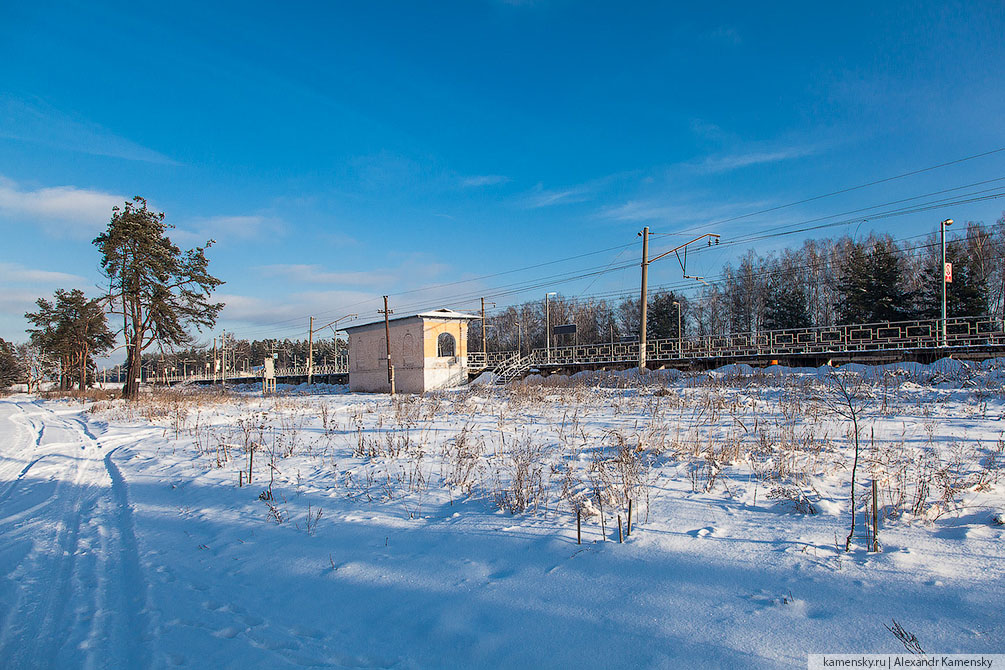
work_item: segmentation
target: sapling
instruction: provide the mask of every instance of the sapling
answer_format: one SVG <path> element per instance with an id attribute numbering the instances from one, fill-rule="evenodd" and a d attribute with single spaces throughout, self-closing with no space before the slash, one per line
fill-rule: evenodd
<path id="1" fill-rule="evenodd" d="M 863 395 L 860 378 L 852 373 L 840 373 L 834 370 L 829 376 L 832 391 L 828 403 L 833 412 L 852 422 L 852 430 L 854 454 L 851 476 L 851 486 L 850 499 L 851 503 L 850 518 L 850 530 L 845 542 L 845 552 L 850 551 L 851 544 L 855 531 L 855 518 L 856 498 L 855 494 L 856 478 L 860 453 L 860 434 L 859 421 L 862 409 Z"/>

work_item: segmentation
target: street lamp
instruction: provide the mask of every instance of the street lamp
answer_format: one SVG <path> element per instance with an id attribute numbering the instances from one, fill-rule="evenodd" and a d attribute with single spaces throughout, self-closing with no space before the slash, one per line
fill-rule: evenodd
<path id="1" fill-rule="evenodd" d="M 550 315 L 550 296 L 558 294 L 555 292 L 548 292 L 546 295 L 546 343 L 547 359 L 549 363 L 551 360 L 551 338 Z"/>
<path id="2" fill-rule="evenodd" d="M 943 347 L 947 346 L 947 276 L 945 227 L 953 224 L 953 219 L 945 219 L 940 224 L 942 256 L 942 299 L 941 322 L 941 344 Z"/>
<path id="3" fill-rule="evenodd" d="M 678 357 L 682 359 L 683 358 L 682 347 L 682 341 L 681 318 L 681 303 L 678 301 L 673 301 L 673 305 L 677 306 L 678 320 Z"/>

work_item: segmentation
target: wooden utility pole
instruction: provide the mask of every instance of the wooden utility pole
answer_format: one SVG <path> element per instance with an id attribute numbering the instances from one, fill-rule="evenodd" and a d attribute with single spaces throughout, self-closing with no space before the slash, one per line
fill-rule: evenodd
<path id="1" fill-rule="evenodd" d="M 226 381 L 226 332 L 224 329 L 221 339 L 221 382 L 225 387 Z"/>
<path id="2" fill-rule="evenodd" d="M 213 386 L 216 384 L 217 374 L 218 361 L 217 352 L 217 338 L 214 337 L 213 346 L 213 360 L 212 381 Z"/>
<path id="3" fill-rule="evenodd" d="M 308 356 L 307 371 L 307 384 L 312 385 L 313 369 L 313 330 L 314 317 L 310 315 L 309 320 Z"/>
<path id="4" fill-rule="evenodd" d="M 383 296 L 384 302 L 384 309 L 377 312 L 383 314 L 385 318 L 385 326 L 386 348 L 388 375 L 388 380 L 390 388 L 390 394 L 394 396 L 395 392 L 394 369 L 391 360 L 391 353 L 389 329 L 389 315 L 394 312 L 388 308 L 388 296 Z"/>

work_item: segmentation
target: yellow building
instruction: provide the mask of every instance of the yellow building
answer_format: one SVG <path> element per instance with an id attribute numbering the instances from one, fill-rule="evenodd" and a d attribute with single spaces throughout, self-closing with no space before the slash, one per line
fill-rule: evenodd
<path id="1" fill-rule="evenodd" d="M 391 360 L 394 370 L 396 392 L 419 393 L 430 390 L 459 386 L 467 383 L 467 335 L 469 322 L 478 317 L 446 309 L 440 309 L 408 316 L 394 318 L 389 321 Z M 378 321 L 345 329 L 349 336 L 349 390 L 356 392 L 388 392 L 390 388 L 387 365 L 385 321 Z"/>

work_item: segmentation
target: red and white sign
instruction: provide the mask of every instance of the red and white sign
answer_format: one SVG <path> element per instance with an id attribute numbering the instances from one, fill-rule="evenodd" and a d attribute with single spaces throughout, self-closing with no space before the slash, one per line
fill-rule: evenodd
<path id="1" fill-rule="evenodd" d="M 946 283 L 952 283 L 953 280 L 952 275 L 952 263 L 946 262 L 944 269 L 944 277 Z"/>

